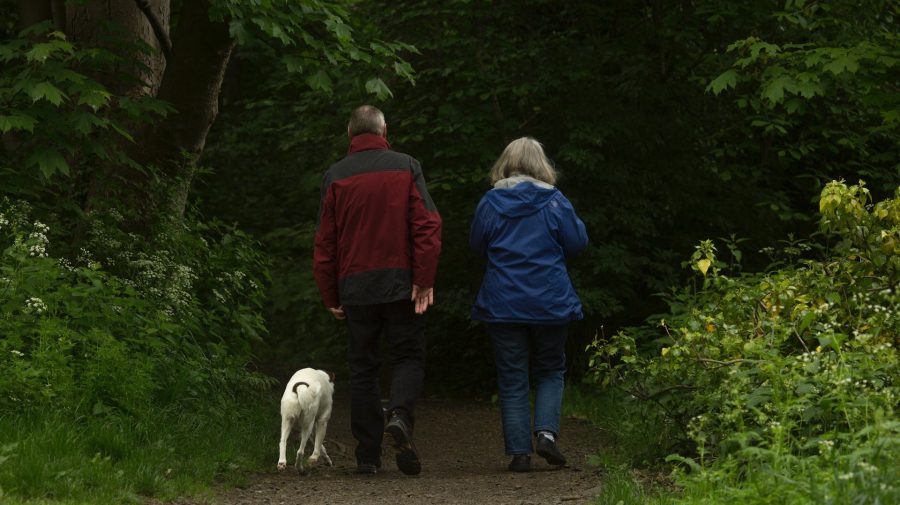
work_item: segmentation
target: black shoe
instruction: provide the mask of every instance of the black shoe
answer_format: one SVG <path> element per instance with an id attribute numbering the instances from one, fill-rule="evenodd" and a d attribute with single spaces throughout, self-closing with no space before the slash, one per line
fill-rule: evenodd
<path id="1" fill-rule="evenodd" d="M 524 454 L 519 455 L 514 455 L 511 461 L 508 466 L 508 470 L 515 472 L 529 472 L 531 469 L 531 460 L 530 455 Z"/>
<path id="2" fill-rule="evenodd" d="M 374 463 L 368 463 L 358 462 L 357 467 L 355 473 L 360 474 L 377 474 L 381 467 L 381 461 L 380 459 Z"/>
<path id="3" fill-rule="evenodd" d="M 378 471 L 378 467 L 374 464 L 361 463 L 357 465 L 355 473 L 358 474 L 376 474 Z"/>
<path id="4" fill-rule="evenodd" d="M 549 464 L 554 465 L 561 466 L 566 464 L 566 459 L 559 450 L 554 440 L 542 434 L 537 435 L 536 450 L 537 454 L 544 458 Z"/>
<path id="5" fill-rule="evenodd" d="M 418 475 L 421 471 L 421 464 L 414 444 L 412 440 L 412 434 L 411 429 L 408 424 L 403 418 L 396 414 L 392 414 L 388 423 L 386 424 L 384 434 L 388 436 L 391 442 L 390 444 L 396 452 L 396 463 L 401 472 L 407 475 Z"/>

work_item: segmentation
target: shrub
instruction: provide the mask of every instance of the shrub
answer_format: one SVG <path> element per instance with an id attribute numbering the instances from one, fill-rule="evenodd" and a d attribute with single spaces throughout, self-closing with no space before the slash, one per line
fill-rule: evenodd
<path id="1" fill-rule="evenodd" d="M 822 234 L 826 241 L 821 259 L 788 261 L 767 272 L 729 277 L 711 242 L 701 243 L 690 264 L 702 277 L 702 288 L 677 291 L 668 297 L 669 313 L 658 318 L 657 339 L 647 338 L 648 329 L 627 330 L 591 346 L 596 380 L 624 388 L 635 399 L 654 403 L 658 422 L 676 428 L 675 445 L 684 448 L 668 459 L 682 463 L 678 472 L 688 501 L 713 498 L 748 503 L 887 503 L 900 501 L 896 463 L 900 457 L 900 422 L 896 421 L 899 318 L 896 314 L 900 268 L 900 188 L 894 198 L 872 205 L 863 182 L 854 186 L 833 182 L 824 189 L 820 200 Z M 792 242 L 793 252 L 816 249 L 806 242 Z"/>
<path id="2" fill-rule="evenodd" d="M 266 329 L 257 315 L 264 300 L 265 262 L 245 235 L 218 225 L 199 226 L 209 239 L 187 227 L 176 234 L 162 234 L 153 244 L 122 236 L 112 240 L 96 222 L 86 243 L 106 247 L 101 256 L 84 246 L 75 260 L 50 256 L 50 227 L 31 218 L 28 204 L 0 201 L 0 288 L 5 293 L 0 302 L 0 382 L 7 393 L 0 400 L 0 407 L 17 408 L 51 403 L 77 408 L 85 405 L 97 411 L 112 409 L 137 415 L 163 399 L 232 396 L 238 389 L 250 390 L 266 383 L 265 379 L 242 371 L 250 355 L 250 344 L 259 340 Z"/>

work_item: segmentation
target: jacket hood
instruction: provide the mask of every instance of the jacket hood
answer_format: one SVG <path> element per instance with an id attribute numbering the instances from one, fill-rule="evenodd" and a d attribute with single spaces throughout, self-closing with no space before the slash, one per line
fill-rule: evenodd
<path id="1" fill-rule="evenodd" d="M 554 186 L 527 176 L 515 175 L 496 182 L 493 190 L 489 191 L 486 196 L 489 203 L 502 215 L 509 217 L 521 217 L 530 215 L 539 211 L 549 204 L 558 191 Z"/>

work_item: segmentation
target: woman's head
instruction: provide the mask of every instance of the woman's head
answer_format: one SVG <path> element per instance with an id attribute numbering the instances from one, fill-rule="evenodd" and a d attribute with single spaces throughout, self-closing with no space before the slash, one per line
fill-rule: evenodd
<path id="1" fill-rule="evenodd" d="M 492 185 L 501 180 L 517 174 L 531 177 L 551 185 L 556 184 L 557 174 L 544 152 L 542 145 L 534 139 L 529 137 L 523 137 L 509 143 L 493 166 L 490 172 L 490 181 Z"/>

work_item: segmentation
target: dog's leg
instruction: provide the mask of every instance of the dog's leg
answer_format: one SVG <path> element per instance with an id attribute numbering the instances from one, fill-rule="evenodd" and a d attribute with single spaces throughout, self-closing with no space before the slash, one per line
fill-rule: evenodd
<path id="1" fill-rule="evenodd" d="M 302 462 L 302 456 L 304 452 L 306 444 L 310 436 L 312 430 L 312 426 L 310 424 L 304 423 L 301 430 L 301 435 L 300 446 L 297 452 L 296 460 L 295 465 L 300 473 L 303 474 L 304 470 Z"/>
<path id="2" fill-rule="evenodd" d="M 313 453 L 309 459 L 310 463 L 314 463 L 318 461 L 320 453 L 328 466 L 333 466 L 333 464 L 325 449 L 323 444 L 325 435 L 327 428 L 327 419 L 320 419 L 316 422 L 314 448 Z"/>
<path id="3" fill-rule="evenodd" d="M 284 470 L 287 464 L 286 455 L 287 442 L 291 431 L 292 425 L 290 419 L 286 417 L 282 418 L 281 436 L 279 446 L 279 458 L 277 467 L 279 471 Z"/>

